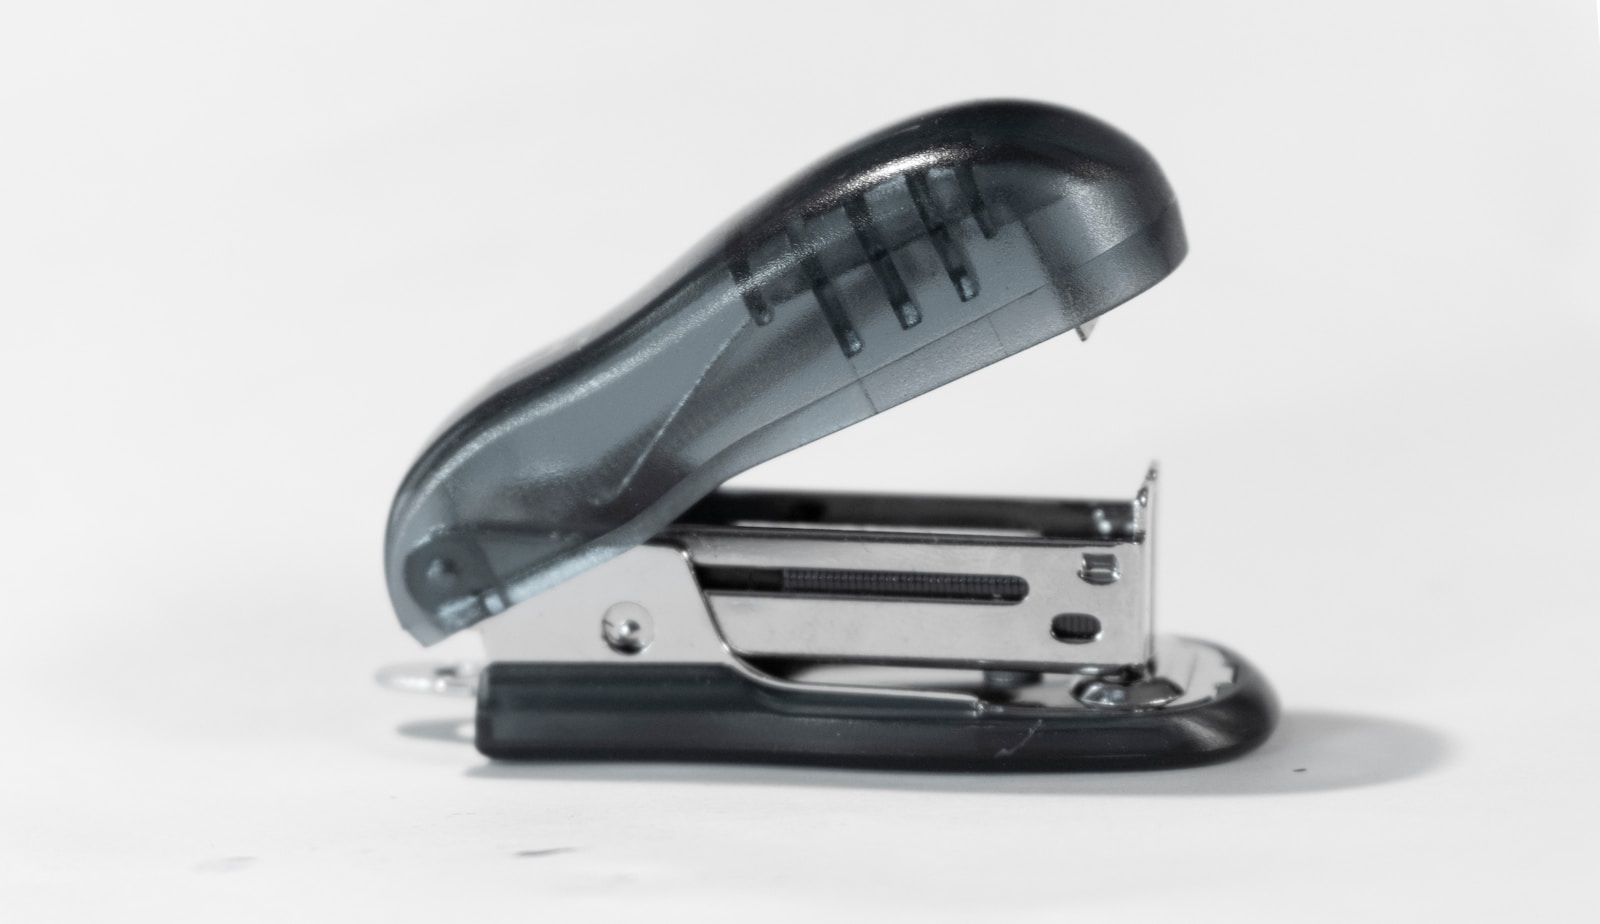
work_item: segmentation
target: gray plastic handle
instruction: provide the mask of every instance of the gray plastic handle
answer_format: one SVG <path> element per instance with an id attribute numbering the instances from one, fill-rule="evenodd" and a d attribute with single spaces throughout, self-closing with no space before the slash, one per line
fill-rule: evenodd
<path id="1" fill-rule="evenodd" d="M 419 640 L 432 644 L 644 541 L 732 475 L 1093 319 L 1166 277 L 1187 248 L 1173 194 L 1153 159 L 1132 139 L 1084 114 L 1040 104 L 990 101 L 946 109 L 888 128 L 820 162 L 745 212 L 687 256 L 673 273 L 578 336 L 539 353 L 505 373 L 444 428 L 407 474 L 393 505 L 386 541 L 387 583 L 401 623 Z"/>

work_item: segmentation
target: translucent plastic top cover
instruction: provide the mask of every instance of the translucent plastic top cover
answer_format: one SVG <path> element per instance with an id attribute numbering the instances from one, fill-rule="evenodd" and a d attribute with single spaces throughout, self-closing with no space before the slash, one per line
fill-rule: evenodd
<path id="1" fill-rule="evenodd" d="M 689 254 L 675 271 L 576 337 L 545 349 L 506 372 L 445 426 L 405 477 L 392 508 L 386 542 L 387 583 L 405 629 L 427 644 L 478 622 L 650 537 L 731 475 L 1087 322 L 1156 283 L 1178 264 L 1187 249 L 1173 194 L 1153 159 L 1129 137 L 1084 114 L 1032 103 L 990 102 L 952 107 L 888 128 L 825 159 L 747 210 Z"/>

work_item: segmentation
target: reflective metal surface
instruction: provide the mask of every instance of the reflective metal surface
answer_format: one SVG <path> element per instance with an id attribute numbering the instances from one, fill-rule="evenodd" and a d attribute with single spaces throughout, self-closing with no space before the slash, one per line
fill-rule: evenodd
<path id="1" fill-rule="evenodd" d="M 989 672 L 965 669 L 848 665 L 806 665 L 795 668 L 787 678 L 802 683 L 822 683 L 839 686 L 870 686 L 966 693 L 983 699 L 985 713 L 1021 714 L 1033 710 L 1137 711 L 1199 704 L 1215 697 L 1222 685 L 1234 682 L 1235 668 L 1219 648 L 1203 641 L 1173 636 L 1158 636 L 1155 641 L 1156 656 L 1148 673 L 1127 683 L 1131 695 L 1116 696 L 1110 693 L 1094 702 L 1084 701 L 1085 687 L 1112 689 L 1117 685 L 1104 678 L 1086 678 L 1080 675 L 1020 672 L 1003 677 L 999 683 Z"/>
<path id="2" fill-rule="evenodd" d="M 399 691 L 457 697 L 472 697 L 476 695 L 479 677 L 484 665 L 474 662 L 462 662 L 451 664 L 429 663 L 414 663 L 386 666 L 377 672 L 376 679 L 380 685 Z"/>
<path id="3" fill-rule="evenodd" d="M 629 661 L 641 663 L 730 663 L 730 653 L 709 617 L 685 551 L 651 543 L 629 551 L 479 625 L 489 660 L 534 662 L 575 661 Z M 639 610 L 648 613 L 652 637 L 646 646 L 633 651 L 619 650 L 601 627 L 608 617 L 638 615 Z"/>
<path id="4" fill-rule="evenodd" d="M 1104 673 L 1150 662 L 1152 629 L 1150 557 L 1152 553 L 1156 474 L 1153 467 L 1133 502 L 1082 502 L 1084 529 L 1061 530 L 1060 503 L 1014 501 L 1006 535 L 975 535 L 971 518 L 947 529 L 925 521 L 917 531 L 870 527 L 817 529 L 809 522 L 766 521 L 758 525 L 704 525 L 681 521 L 662 538 L 685 547 L 697 569 L 738 569 L 753 576 L 742 589 L 703 585 L 707 603 L 726 642 L 740 656 L 823 661 Z M 763 590 L 760 575 L 792 569 L 834 575 L 835 591 L 818 593 L 773 586 Z M 915 518 L 892 505 L 957 505 L 953 499 L 880 498 L 876 513 L 895 523 Z M 907 590 L 897 593 L 860 579 L 870 592 L 848 593 L 848 575 L 891 575 Z M 938 590 L 935 584 L 991 588 L 988 599 L 955 596 Z M 1031 536 L 1014 530 L 1033 523 Z"/>
<path id="5" fill-rule="evenodd" d="M 1201 641 L 1169 636 L 1157 637 L 1153 674 L 1133 682 L 1143 687 L 1121 697 L 1108 692 L 1114 684 L 1102 678 L 1084 678 L 1079 675 L 981 671 L 958 669 L 829 664 L 790 665 L 790 672 L 780 675 L 756 670 L 729 655 L 722 662 L 763 683 L 774 687 L 851 692 L 873 690 L 889 696 L 911 696 L 970 701 L 976 713 L 1018 713 L 1033 709 L 1055 710 L 1092 708 L 1098 711 L 1138 710 L 1199 704 L 1214 697 L 1222 685 L 1234 682 L 1235 668 L 1218 648 Z M 376 677 L 382 685 L 404 691 L 456 697 L 474 697 L 482 664 L 409 664 L 386 667 Z M 559 651 L 545 649 L 540 657 L 521 659 L 538 662 L 582 662 L 585 658 L 562 657 Z"/>
<path id="6" fill-rule="evenodd" d="M 685 552 L 664 545 L 642 545 L 478 626 L 491 662 L 687 664 L 717 664 L 731 667 L 754 680 L 775 687 L 790 686 L 788 681 L 759 670 L 734 655 L 723 641 L 707 609 Z M 623 603 L 649 610 L 655 636 L 645 648 L 634 652 L 616 649 L 595 626 L 602 615 Z M 937 691 L 884 689 L 872 691 L 881 696 L 905 696 L 970 702 L 975 712 L 979 706 L 973 697 Z"/>

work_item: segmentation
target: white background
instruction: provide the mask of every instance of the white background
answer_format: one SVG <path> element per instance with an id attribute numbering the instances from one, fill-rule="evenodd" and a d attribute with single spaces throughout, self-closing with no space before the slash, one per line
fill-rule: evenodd
<path id="1" fill-rule="evenodd" d="M 9 920 L 791 920 L 914 917 L 955 920 L 1576 920 L 1586 917 L 1597 847 L 1600 698 L 1596 698 L 1600 312 L 1595 280 L 1600 49 L 1590 3 L 923 3 L 668 4 L 578 11 L 527 4 L 10 4 L 0 18 L 0 574 L 6 637 L 0 680 L 0 915 Z M 1128 494 L 1152 456 L 1165 465 L 1160 619 L 1167 629 L 1223 640 L 1251 656 L 1277 684 L 1287 711 L 1276 739 L 1246 760 L 1205 770 L 1141 775 L 995 777 L 684 766 L 491 767 L 455 735 L 471 704 L 384 693 L 370 679 L 382 663 L 426 657 L 392 621 L 380 573 L 382 529 L 391 493 L 424 438 L 482 380 L 615 305 L 734 210 L 830 149 L 918 110 L 993 95 L 1082 107 L 1134 134 L 1161 160 L 1185 208 L 1192 256 L 1170 280 L 1105 319 L 1087 346 L 1065 336 L 748 474 L 745 483 L 1017 494 Z M 438 656 L 471 655 L 471 640 L 451 640 Z"/>

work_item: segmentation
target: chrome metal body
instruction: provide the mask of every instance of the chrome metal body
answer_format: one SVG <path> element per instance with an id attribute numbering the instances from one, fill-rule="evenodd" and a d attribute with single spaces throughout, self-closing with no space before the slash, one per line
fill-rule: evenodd
<path id="1" fill-rule="evenodd" d="M 769 687 L 969 703 L 974 714 L 1052 710 L 1148 710 L 1204 702 L 1233 679 L 1233 667 L 1221 650 L 1205 643 L 1155 635 L 1152 591 L 1156 475 L 1153 467 L 1133 501 L 1024 501 L 777 494 L 715 496 L 657 537 L 479 624 L 490 662 L 720 665 Z M 470 692 L 475 671 L 471 665 L 436 669 L 415 665 L 390 670 L 379 679 L 396 688 L 454 695 Z"/>
<path id="2" fill-rule="evenodd" d="M 738 521 L 724 525 L 687 524 L 667 530 L 660 540 L 684 548 L 700 575 L 708 607 L 728 646 L 745 657 L 1104 674 L 1148 663 L 1152 656 L 1152 550 L 1156 476 L 1152 469 L 1133 502 L 1039 502 L 936 498 L 877 498 L 872 523 Z M 1085 628 L 1067 638 L 1051 629 L 1061 615 L 1076 617 Z M 747 579 L 741 584 L 723 577 L 731 571 Z M 944 516 L 965 507 L 965 517 Z"/>

